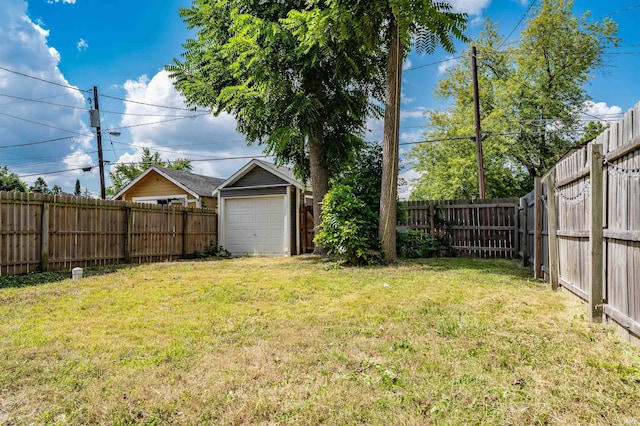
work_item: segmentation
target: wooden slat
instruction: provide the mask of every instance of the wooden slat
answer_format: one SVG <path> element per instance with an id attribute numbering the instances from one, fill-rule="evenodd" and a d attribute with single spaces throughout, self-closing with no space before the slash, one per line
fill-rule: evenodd
<path id="1" fill-rule="evenodd" d="M 604 230 L 604 237 L 606 238 L 618 240 L 629 241 L 640 242 L 640 230 L 612 230 L 606 229 L 608 230 Z"/>
<path id="2" fill-rule="evenodd" d="M 589 230 L 557 230 L 555 234 L 559 237 L 578 238 L 588 239 L 589 237 Z"/>
<path id="3" fill-rule="evenodd" d="M 197 250 L 203 250 L 211 242 L 217 245 L 217 215 L 214 209 L 171 208 L 167 210 L 157 206 L 63 196 L 46 196 L 38 194 L 19 194 L 0 192 L 0 274 L 19 274 L 29 272 L 39 267 L 51 269 L 69 269 L 76 266 L 102 265 L 121 262 L 133 258 L 137 261 L 149 261 L 170 260 L 183 255 L 183 234 L 186 229 L 189 233 L 188 255 Z M 183 215 L 187 215 L 189 223 L 198 224 L 198 229 L 184 228 Z M 132 253 L 133 246 L 142 253 Z M 191 217 L 197 217 L 198 221 L 191 221 Z M 139 215 L 133 220 L 133 213 Z"/>
<path id="4" fill-rule="evenodd" d="M 575 286 L 571 283 L 562 278 L 559 278 L 559 284 L 564 288 L 571 292 L 583 300 L 587 301 L 589 297 L 588 293 L 583 290 L 580 288 Z"/>

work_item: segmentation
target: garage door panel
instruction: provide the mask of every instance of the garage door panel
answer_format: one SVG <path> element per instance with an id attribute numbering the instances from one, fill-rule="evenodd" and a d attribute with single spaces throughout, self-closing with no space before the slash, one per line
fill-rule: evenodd
<path id="1" fill-rule="evenodd" d="M 236 212 L 228 217 L 227 223 L 230 225 L 239 225 L 255 223 L 256 219 L 255 214 L 247 213 L 240 213 Z"/>
<path id="2" fill-rule="evenodd" d="M 253 255 L 263 254 L 268 255 L 283 255 L 285 246 L 284 231 L 285 220 L 284 199 L 283 195 L 275 197 L 265 197 L 226 199 L 225 203 L 226 249 L 235 255 L 242 255 L 246 253 Z"/>

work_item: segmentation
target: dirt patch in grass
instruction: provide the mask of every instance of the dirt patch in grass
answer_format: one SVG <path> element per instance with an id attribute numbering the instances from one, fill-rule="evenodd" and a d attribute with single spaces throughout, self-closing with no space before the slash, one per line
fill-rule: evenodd
<path id="1" fill-rule="evenodd" d="M 634 424 L 640 416 L 640 357 L 636 348 L 620 341 L 611 329 L 585 322 L 583 305 L 562 291 L 554 293 L 513 262 L 461 259 L 433 259 L 388 267 L 337 268 L 312 256 L 286 259 L 245 259 L 167 263 L 129 267 L 78 281 L 67 280 L 30 287 L 0 288 L 0 424 L 320 424 Z"/>

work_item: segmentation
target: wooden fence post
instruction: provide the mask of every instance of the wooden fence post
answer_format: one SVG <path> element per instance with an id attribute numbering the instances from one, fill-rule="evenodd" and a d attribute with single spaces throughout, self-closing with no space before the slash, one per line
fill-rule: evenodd
<path id="1" fill-rule="evenodd" d="M 520 199 L 520 207 L 523 211 L 522 220 L 520 224 L 522 228 L 523 233 L 522 242 L 522 246 L 523 266 L 526 267 L 528 266 L 529 253 L 528 246 L 528 198 L 524 197 Z"/>
<path id="2" fill-rule="evenodd" d="M 512 259 L 517 259 L 518 257 L 520 245 L 519 226 L 519 204 L 515 202 L 514 207 L 514 229 L 513 250 L 513 254 Z"/>
<path id="3" fill-rule="evenodd" d="M 557 232 L 557 215 L 555 193 L 556 171 L 554 167 L 547 177 L 547 196 L 548 218 L 548 237 L 549 269 L 549 273 L 551 286 L 552 290 L 557 291 L 559 284 Z"/>
<path id="4" fill-rule="evenodd" d="M 535 177 L 534 186 L 534 278 L 538 279 L 542 278 L 542 226 L 543 222 L 542 217 L 543 212 L 542 199 L 542 185 L 540 177 Z"/>
<path id="5" fill-rule="evenodd" d="M 431 238 L 435 238 L 436 234 L 435 225 L 435 201 L 429 201 L 428 205 L 429 207 L 429 234 Z"/>
<path id="6" fill-rule="evenodd" d="M 50 207 L 48 202 L 43 202 L 42 208 L 41 227 L 41 268 L 44 272 L 48 270 L 49 260 L 49 211 Z"/>
<path id="7" fill-rule="evenodd" d="M 187 209 L 186 211 L 185 209 L 182 213 L 183 223 L 182 246 L 182 258 L 187 258 L 188 254 L 189 254 L 188 249 L 189 240 L 188 229 L 188 218 L 189 218 Z"/>
<path id="8" fill-rule="evenodd" d="M 602 190 L 603 178 L 602 174 L 603 170 L 603 165 L 602 144 L 589 144 L 591 192 L 590 197 L 590 213 L 591 219 L 590 223 L 589 242 L 590 263 L 589 270 L 589 296 L 590 318 L 592 322 L 601 322 L 603 311 L 603 195 Z"/>
<path id="9" fill-rule="evenodd" d="M 124 259 L 125 263 L 131 263 L 132 236 L 133 216 L 132 207 L 125 207 L 125 227 L 124 250 Z"/>

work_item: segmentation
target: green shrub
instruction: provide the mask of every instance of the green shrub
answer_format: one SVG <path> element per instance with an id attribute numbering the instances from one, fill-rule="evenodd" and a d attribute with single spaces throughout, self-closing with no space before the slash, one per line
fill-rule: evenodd
<path id="1" fill-rule="evenodd" d="M 406 231 L 398 231 L 396 235 L 396 246 L 399 257 L 404 258 L 416 258 L 431 257 L 436 254 L 440 246 L 440 240 L 437 238 L 432 238 L 429 234 L 415 230 L 409 229 Z"/>
<path id="2" fill-rule="evenodd" d="M 359 265 L 375 263 L 380 260 L 379 243 L 377 235 L 377 213 L 364 201 L 358 195 L 350 185 L 338 184 L 329 191 L 324 198 L 322 206 L 322 222 L 316 229 L 315 243 L 326 248 L 329 254 L 336 255 L 347 263 L 353 265 Z"/>

